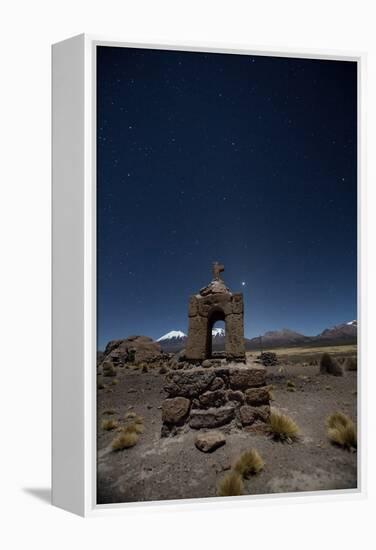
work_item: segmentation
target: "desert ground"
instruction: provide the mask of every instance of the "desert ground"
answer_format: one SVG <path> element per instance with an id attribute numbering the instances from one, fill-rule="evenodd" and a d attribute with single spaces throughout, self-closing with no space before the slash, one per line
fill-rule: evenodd
<path id="1" fill-rule="evenodd" d="M 357 371 L 345 371 L 343 377 L 319 373 L 319 358 L 325 350 L 341 362 L 347 357 L 356 357 L 356 346 L 338 346 L 329 348 L 295 348 L 274 350 L 280 363 L 267 367 L 267 383 L 272 386 L 272 407 L 288 415 L 299 425 L 300 438 L 290 444 L 274 440 L 264 433 L 249 433 L 240 429 L 226 433 L 226 426 L 218 429 L 226 436 L 226 444 L 211 453 L 203 453 L 195 447 L 196 430 L 189 429 L 173 437 L 161 437 L 161 405 L 164 397 L 165 374 L 160 372 L 160 368 L 128 366 L 119 367 L 115 377 L 98 376 L 97 411 L 97 504 L 211 497 L 216 497 L 218 484 L 242 452 L 256 448 L 265 463 L 261 472 L 244 480 L 244 493 L 249 495 L 292 492 L 350 489 L 357 487 L 357 453 L 334 445 L 329 441 L 325 422 L 328 415 L 340 410 L 356 422 L 357 404 Z M 128 412 L 135 413 L 143 418 L 144 431 L 133 447 L 117 451 L 113 450 L 112 443 Z M 103 429 L 102 424 L 105 419 L 114 419 L 116 428 L 112 430 Z M 256 361 L 257 352 L 246 353 L 249 362 Z"/>

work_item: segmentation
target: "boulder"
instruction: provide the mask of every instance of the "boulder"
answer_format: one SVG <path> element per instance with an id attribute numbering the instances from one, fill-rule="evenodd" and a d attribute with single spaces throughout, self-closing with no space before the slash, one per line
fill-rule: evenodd
<path id="1" fill-rule="evenodd" d="M 257 356 L 257 359 L 265 366 L 270 366 L 277 365 L 278 363 L 277 355 L 275 353 L 271 352 L 264 352 Z"/>
<path id="2" fill-rule="evenodd" d="M 169 373 L 166 378 L 167 384 L 164 388 L 167 394 L 171 397 L 177 396 L 192 397 L 197 397 L 208 389 L 215 377 L 214 370 L 195 368 L 187 370 Z"/>
<path id="3" fill-rule="evenodd" d="M 223 406 L 225 407 L 206 409 L 208 410 L 195 409 L 191 411 L 189 423 L 190 427 L 194 429 L 209 428 L 214 428 L 222 426 L 232 421 L 234 417 L 235 411 L 234 407 L 230 406 Z"/>
<path id="4" fill-rule="evenodd" d="M 176 397 L 171 399 L 165 399 L 162 405 L 162 419 L 163 423 L 171 425 L 179 425 L 183 423 L 187 417 L 189 412 L 190 406 L 190 400 L 183 397 Z"/>
<path id="5" fill-rule="evenodd" d="M 104 359 L 116 363 L 125 363 L 129 362 L 137 364 L 145 362 L 150 362 L 161 359 L 164 357 L 161 350 L 160 344 L 145 336 L 131 336 L 125 339 L 113 340 L 108 343 L 104 352 Z"/>
<path id="6" fill-rule="evenodd" d="M 195 443 L 196 448 L 203 452 L 212 452 L 218 448 L 226 443 L 226 438 L 221 432 L 217 431 L 210 431 L 212 432 L 207 432 L 199 434 L 196 438 Z"/>
<path id="7" fill-rule="evenodd" d="M 266 377 L 266 369 L 263 367 L 240 367 L 230 369 L 230 385 L 232 389 L 237 389 L 244 390 L 251 387 L 256 387 L 265 385 Z"/>
<path id="8" fill-rule="evenodd" d="M 245 391 L 245 400 L 248 405 L 253 405 L 253 406 L 269 404 L 270 399 L 269 392 L 269 387 L 261 387 L 259 388 L 250 388 Z"/>

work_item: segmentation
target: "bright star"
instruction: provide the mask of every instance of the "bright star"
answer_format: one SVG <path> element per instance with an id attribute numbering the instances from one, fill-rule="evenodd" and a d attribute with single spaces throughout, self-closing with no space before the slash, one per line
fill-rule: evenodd
<path id="1" fill-rule="evenodd" d="M 242 286 L 246 286 L 246 282 L 244 281 L 242 281 L 241 284 Z"/>

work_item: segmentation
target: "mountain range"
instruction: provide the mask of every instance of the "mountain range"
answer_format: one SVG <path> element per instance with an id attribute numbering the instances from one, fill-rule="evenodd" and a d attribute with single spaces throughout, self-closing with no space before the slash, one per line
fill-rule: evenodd
<path id="1" fill-rule="evenodd" d="M 281 347 L 307 346 L 334 345 L 349 344 L 356 343 L 357 339 L 357 320 L 352 320 L 326 329 L 316 336 L 306 336 L 302 334 L 286 328 L 275 331 L 268 331 L 263 335 L 250 339 L 245 338 L 245 346 L 247 350 L 264 350 Z M 174 353 L 184 349 L 187 336 L 183 331 L 171 331 L 157 339 L 161 347 L 164 352 Z M 214 328 L 212 332 L 213 344 L 213 350 L 220 350 L 224 349 L 225 335 L 225 330 L 222 328 Z"/>

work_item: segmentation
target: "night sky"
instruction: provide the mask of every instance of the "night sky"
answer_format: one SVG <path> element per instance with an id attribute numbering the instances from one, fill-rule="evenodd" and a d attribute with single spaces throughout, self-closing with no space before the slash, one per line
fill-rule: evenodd
<path id="1" fill-rule="evenodd" d="M 171 330 L 187 330 L 188 297 L 211 281 L 211 263 L 216 260 L 225 264 L 224 280 L 232 291 L 243 291 L 245 303 L 245 336 L 250 337 L 285 327 L 312 336 L 325 328 L 356 318 L 357 198 L 357 114 L 357 63 L 255 56 L 97 47 L 97 240 L 98 346 L 101 350 L 109 340 L 139 334 L 157 338 Z"/>

